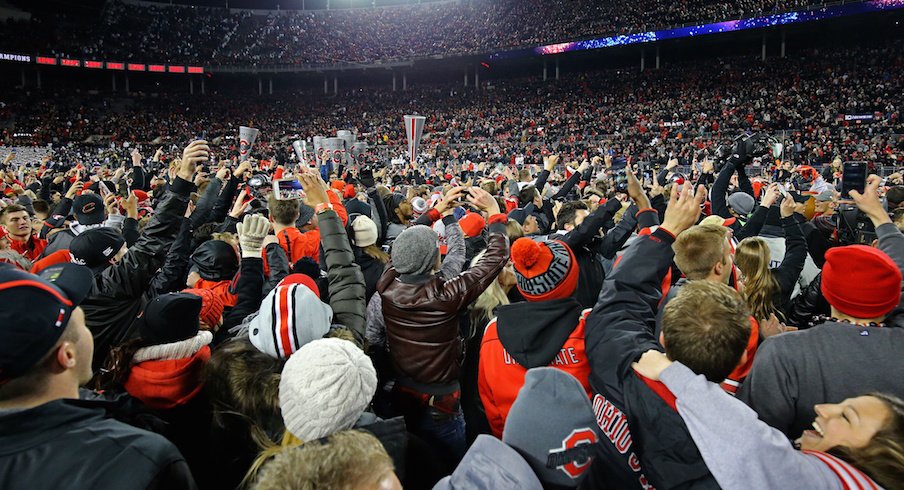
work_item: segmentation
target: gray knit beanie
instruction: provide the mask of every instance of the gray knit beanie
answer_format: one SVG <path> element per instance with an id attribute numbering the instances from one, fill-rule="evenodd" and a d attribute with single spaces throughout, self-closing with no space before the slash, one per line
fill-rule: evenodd
<path id="1" fill-rule="evenodd" d="M 391 255 L 392 266 L 401 274 L 426 274 L 430 272 L 435 264 L 438 254 L 438 235 L 432 228 L 422 225 L 416 225 L 406 229 L 393 241 Z"/>
<path id="2" fill-rule="evenodd" d="M 502 440 L 521 454 L 544 484 L 571 487 L 578 487 L 598 452 L 600 438 L 599 430 L 590 401 L 580 382 L 573 376 L 559 369 L 547 367 L 540 367 L 527 370 L 524 383 L 506 419 Z"/>
<path id="3" fill-rule="evenodd" d="M 731 209 L 741 216 L 746 216 L 753 212 L 756 202 L 752 196 L 744 192 L 736 192 L 728 196 L 727 202 Z"/>

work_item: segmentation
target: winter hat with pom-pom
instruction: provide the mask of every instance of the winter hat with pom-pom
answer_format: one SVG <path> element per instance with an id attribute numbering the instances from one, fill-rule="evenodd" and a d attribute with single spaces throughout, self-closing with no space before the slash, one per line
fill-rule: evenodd
<path id="1" fill-rule="evenodd" d="M 351 342 L 335 338 L 329 338 L 312 341 L 301 348 L 288 359 L 282 371 L 279 387 L 279 400 L 285 427 L 289 432 L 304 442 L 317 440 L 339 431 L 351 428 L 361 416 L 375 394 L 377 382 L 376 372 L 371 360 L 363 351 Z"/>
<path id="2" fill-rule="evenodd" d="M 526 237 L 517 239 L 511 248 L 511 259 L 514 265 L 517 288 L 528 301 L 543 301 L 566 298 L 572 295 L 576 288 L 578 280 L 578 265 L 571 249 L 564 242 L 553 240 L 535 241 Z"/>

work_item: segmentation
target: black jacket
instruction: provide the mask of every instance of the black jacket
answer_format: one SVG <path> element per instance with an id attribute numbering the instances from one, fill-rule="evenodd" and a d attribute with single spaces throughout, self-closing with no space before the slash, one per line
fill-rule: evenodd
<path id="1" fill-rule="evenodd" d="M 585 331 L 585 348 L 591 365 L 590 384 L 594 395 L 592 403 L 598 423 L 604 435 L 602 449 L 604 455 L 591 466 L 590 488 L 641 489 L 651 485 L 658 489 L 682 488 L 687 489 L 718 488 L 678 412 L 667 403 L 668 390 L 660 383 L 642 379 L 630 366 L 648 349 L 662 349 L 653 335 L 657 305 L 661 296 L 661 283 L 673 260 L 672 236 L 661 228 L 650 235 L 639 237 L 629 248 L 604 283 L 599 301 L 587 320 Z"/>
<path id="2" fill-rule="evenodd" d="M 111 348 L 133 337 L 132 323 L 150 298 L 148 294 L 151 281 L 163 264 L 165 252 L 169 249 L 182 225 L 182 217 L 188 205 L 189 195 L 195 188 L 194 184 L 177 177 L 172 185 L 157 207 L 153 216 L 139 239 L 118 263 L 96 274 L 94 290 L 82 303 L 87 325 L 94 337 L 95 346 L 94 369 L 98 368 L 104 364 Z"/>
<path id="3" fill-rule="evenodd" d="M 353 247 L 353 251 L 355 256 L 355 262 L 360 268 L 364 277 L 365 287 L 365 305 L 369 302 L 371 298 L 376 291 L 376 286 L 387 265 L 366 254 L 362 248 L 358 247 Z"/>
<path id="4" fill-rule="evenodd" d="M 731 165 L 726 165 L 720 172 L 713 185 L 710 193 L 712 214 L 720 216 L 727 219 L 732 217 L 727 204 L 727 193 L 732 174 L 737 170 Z M 748 220 L 744 223 L 737 221 L 731 225 L 735 238 L 739 241 L 746 237 L 757 236 L 765 223 L 768 212 L 767 207 L 756 205 L 755 210 Z M 754 195 L 752 185 L 743 168 L 737 169 L 740 191 L 749 194 L 752 198 Z"/>
<path id="5" fill-rule="evenodd" d="M 194 489 L 196 486 L 185 460 L 176 448 L 162 436 L 133 427 L 107 417 L 101 402 L 82 400 L 60 399 L 30 409 L 19 411 L 0 411 L 0 487 L 7 490 L 112 488 L 119 489 Z"/>

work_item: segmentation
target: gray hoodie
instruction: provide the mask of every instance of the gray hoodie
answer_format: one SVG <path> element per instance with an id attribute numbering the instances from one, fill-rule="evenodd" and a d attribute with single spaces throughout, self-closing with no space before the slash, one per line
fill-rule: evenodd
<path id="1" fill-rule="evenodd" d="M 839 459 L 824 453 L 797 451 L 783 433 L 758 420 L 757 413 L 701 375 L 697 375 L 676 361 L 662 372 L 660 379 L 676 397 L 676 406 L 704 460 L 716 480 L 723 489 L 758 489 L 803 488 L 815 490 L 840 490 L 844 488 L 880 488 L 860 471 Z"/>
<path id="2" fill-rule="evenodd" d="M 542 490 L 542 486 L 538 478 L 528 464 L 518 452 L 494 437 L 483 434 L 477 438 L 453 473 L 439 481 L 432 490 L 490 490 L 501 489 Z"/>

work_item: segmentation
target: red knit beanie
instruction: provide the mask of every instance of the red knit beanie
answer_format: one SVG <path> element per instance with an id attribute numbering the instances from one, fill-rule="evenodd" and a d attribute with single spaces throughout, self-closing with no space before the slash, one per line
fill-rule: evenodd
<path id="1" fill-rule="evenodd" d="M 825 254 L 825 263 L 822 271 L 821 290 L 828 303 L 839 311 L 854 318 L 866 319 L 884 316 L 897 306 L 900 300 L 901 292 L 902 274 L 894 262 L 883 251 L 863 245 L 851 245 L 829 249 Z"/>
<path id="2" fill-rule="evenodd" d="M 295 284 L 301 284 L 307 287 L 320 299 L 320 293 L 319 288 L 315 281 L 308 275 L 300 273 L 294 273 L 283 278 L 278 285 L 279 286 Z"/>
<path id="3" fill-rule="evenodd" d="M 545 301 L 565 298 L 571 296 L 575 291 L 578 280 L 578 265 L 571 249 L 563 242 L 552 240 L 538 242 L 526 237 L 522 237 L 515 241 L 511 250 L 511 257 L 515 271 L 517 288 L 528 301 Z"/>
<path id="4" fill-rule="evenodd" d="M 200 321 L 212 329 L 219 325 L 222 317 L 225 305 L 222 297 L 209 289 L 186 289 L 182 291 L 198 296 L 202 299 L 202 306 L 199 315 Z"/>
<path id="5" fill-rule="evenodd" d="M 478 236 L 480 235 L 486 225 L 484 218 L 479 213 L 468 213 L 458 221 L 458 223 L 467 238 Z"/>

